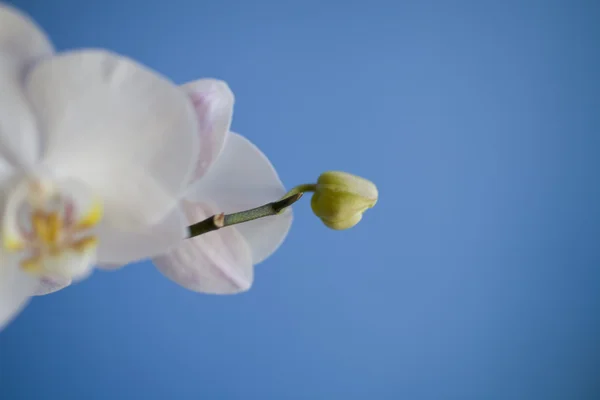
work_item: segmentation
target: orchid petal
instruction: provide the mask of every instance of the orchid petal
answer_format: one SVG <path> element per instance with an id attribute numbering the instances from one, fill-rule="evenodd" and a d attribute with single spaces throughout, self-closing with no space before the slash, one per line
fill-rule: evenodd
<path id="1" fill-rule="evenodd" d="M 5 254 L 0 254 L 0 330 L 10 323 L 19 312 L 26 306 L 38 283 L 38 280 L 23 272 L 18 266 L 13 257 L 9 257 Z"/>
<path id="2" fill-rule="evenodd" d="M 15 8 L 5 4 L 0 3 L 0 51 L 18 59 L 25 65 L 53 53 L 53 48 L 46 35 L 32 19 Z"/>
<path id="3" fill-rule="evenodd" d="M 233 114 L 234 96 L 228 85 L 224 81 L 213 79 L 202 79 L 188 83 L 182 86 L 183 90 L 187 93 L 193 105 L 197 117 L 198 127 L 198 133 L 200 141 L 200 153 L 193 177 L 193 181 L 196 181 L 206 174 L 207 171 L 222 151 L 228 133 L 230 128 Z"/>
<path id="4" fill-rule="evenodd" d="M 57 277 L 49 278 L 44 277 L 40 280 L 35 290 L 34 291 L 33 295 L 37 296 L 41 296 L 53 293 L 63 289 L 71 285 L 72 282 L 71 279 L 65 278 L 55 278 Z"/>
<path id="5" fill-rule="evenodd" d="M 182 242 L 189 234 L 187 221 L 181 210 L 177 207 L 165 218 L 157 224 L 150 226 L 145 231 L 131 232 L 120 230 L 114 230 L 112 226 L 102 222 L 98 229 L 99 244 L 98 251 L 98 268 L 105 269 L 117 269 L 131 262 L 159 255 Z"/>
<path id="6" fill-rule="evenodd" d="M 187 187 L 199 150 L 194 113 L 188 98 L 182 91 L 167 80 L 129 59 L 108 52 L 91 50 L 68 53 L 43 61 L 30 73 L 27 85 L 28 97 L 47 136 L 44 163 L 59 176 L 79 179 L 87 184 L 94 192 L 103 197 L 105 204 L 105 219 L 116 228 L 134 231 L 143 231 L 163 218 L 174 208 Z"/>
<path id="7" fill-rule="evenodd" d="M 228 227 L 202 235 L 188 239 L 164 255 L 154 258 L 153 261 L 159 271 L 175 282 L 192 291 L 216 294 L 233 294 L 248 290 L 253 283 L 253 268 L 250 250 L 245 240 L 235 227 Z M 208 204 L 201 204 L 184 202 L 183 206 L 190 224 L 204 220 L 217 212 L 216 208 Z"/>
<path id="8" fill-rule="evenodd" d="M 51 45 L 45 35 L 32 20 L 12 7 L 0 4 L 0 91 L 2 95 L 0 99 L 0 179 L 7 177 L 13 167 L 26 167 L 32 165 L 39 155 L 40 143 L 36 122 L 23 90 L 22 83 L 27 70 L 37 61 L 52 54 L 53 50 Z"/>
<path id="9" fill-rule="evenodd" d="M 85 279 L 93 273 L 96 259 L 96 249 L 94 245 L 84 251 L 66 250 L 55 256 L 48 256 L 44 258 L 44 271 L 48 274 L 46 278 L 60 282 L 68 280 L 75 282 Z"/>
<path id="10" fill-rule="evenodd" d="M 274 168 L 265 155 L 247 139 L 235 133 L 230 134 L 222 153 L 206 176 L 198 182 L 186 198 L 191 201 L 212 203 L 218 205 L 218 212 L 232 213 L 260 206 L 270 202 L 279 200 L 286 192 Z M 241 224 L 235 227 L 242 234 L 251 248 L 253 263 L 258 264 L 271 255 L 281 244 L 289 231 L 292 220 L 292 211 L 289 209 L 279 215 L 267 217 Z"/>
<path id="11" fill-rule="evenodd" d="M 96 265 L 96 268 L 101 270 L 110 271 L 114 271 L 122 268 L 126 266 L 128 264 L 118 263 L 103 263 Z"/>

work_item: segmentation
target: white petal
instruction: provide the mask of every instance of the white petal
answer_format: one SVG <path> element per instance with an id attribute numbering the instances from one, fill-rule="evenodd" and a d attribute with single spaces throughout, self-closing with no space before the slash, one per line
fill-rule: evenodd
<path id="1" fill-rule="evenodd" d="M 33 20 L 13 7 L 0 2 L 0 51 L 17 58 L 21 60 L 23 64 L 27 64 L 40 58 L 52 54 L 53 48 L 45 34 Z"/>
<path id="2" fill-rule="evenodd" d="M 40 147 L 40 142 L 36 123 L 25 95 L 22 86 L 27 70 L 37 61 L 52 54 L 53 50 L 45 35 L 32 20 L 12 7 L 0 4 L 0 179 L 5 178 L 9 171 L 9 166 L 29 166 L 38 158 Z"/>
<path id="3" fill-rule="evenodd" d="M 188 235 L 187 221 L 181 210 L 177 208 L 159 223 L 139 232 L 130 232 L 115 230 L 101 222 L 98 232 L 99 241 L 98 256 L 98 268 L 105 269 L 117 269 L 128 263 L 162 254 L 182 242 Z"/>
<path id="4" fill-rule="evenodd" d="M 260 206 L 270 202 L 279 200 L 286 192 L 274 168 L 264 154 L 247 139 L 235 133 L 230 133 L 223 152 L 209 172 L 194 188 L 193 192 L 188 194 L 188 199 L 200 202 L 211 202 L 216 205 L 218 212 L 232 213 Z M 289 208 L 284 214 L 264 218 L 235 226 L 250 245 L 254 265 L 259 263 L 271 255 L 281 244 L 289 231 L 292 221 L 292 212 Z"/>
<path id="5" fill-rule="evenodd" d="M 105 200 L 105 219 L 116 228 L 143 231 L 150 225 L 160 222 L 175 206 L 186 189 L 199 152 L 196 121 L 192 105 L 184 92 L 166 79 L 129 59 L 108 52 L 91 50 L 67 53 L 44 61 L 35 67 L 28 77 L 27 94 L 46 135 L 45 164 L 61 177 L 79 178 Z"/>
<path id="6" fill-rule="evenodd" d="M 193 176 L 193 181 L 200 179 L 205 174 L 221 152 L 225 143 L 226 138 L 230 128 L 233 114 L 234 96 L 226 82 L 214 79 L 201 79 L 196 81 L 185 84 L 182 87 L 188 95 L 192 102 L 196 113 L 198 124 L 198 133 L 200 141 L 200 152 L 198 161 Z"/>
<path id="7" fill-rule="evenodd" d="M 96 268 L 101 270 L 110 271 L 114 271 L 122 268 L 128 264 L 118 263 L 103 263 L 97 265 Z"/>
<path id="8" fill-rule="evenodd" d="M 52 278 L 42 278 L 39 282 L 35 290 L 34 291 L 33 295 L 40 296 L 50 294 L 58 291 L 69 286 L 72 283 L 71 279 L 59 278 L 54 277 Z"/>
<path id="9" fill-rule="evenodd" d="M 240 233 L 233 227 L 227 227 L 197 237 L 188 239 L 164 255 L 154 258 L 153 261 L 159 271 L 169 278 L 187 289 L 199 292 L 218 294 L 233 294 L 248 290 L 253 283 L 253 266 L 249 247 Z M 207 204 L 196 204 L 184 202 L 184 208 L 190 224 L 201 221 L 217 212 L 215 208 Z"/>
<path id="10" fill-rule="evenodd" d="M 38 280 L 24 273 L 18 266 L 15 260 L 9 260 L 5 254 L 0 254 L 0 330 L 10 323 L 19 312 L 26 306 L 38 283 Z"/>
<path id="11" fill-rule="evenodd" d="M 72 280 L 76 282 L 85 279 L 91 275 L 94 270 L 94 266 L 96 262 L 96 248 L 93 247 L 82 252 L 66 250 L 54 257 L 48 256 L 43 258 L 44 271 L 48 274 L 47 278 L 59 281 Z"/>
<path id="12" fill-rule="evenodd" d="M 178 202 L 179 196 L 169 192 L 161 183 L 136 166 L 129 166 L 119 171 L 115 170 L 113 174 L 120 174 L 120 179 L 113 179 L 109 190 L 109 183 L 107 179 L 105 188 L 95 193 L 101 194 L 104 204 L 104 209 L 105 218 L 111 228 L 131 232 L 143 232 L 150 226 L 157 224 L 164 218 L 164 214 L 159 214 L 156 210 L 172 210 Z"/>

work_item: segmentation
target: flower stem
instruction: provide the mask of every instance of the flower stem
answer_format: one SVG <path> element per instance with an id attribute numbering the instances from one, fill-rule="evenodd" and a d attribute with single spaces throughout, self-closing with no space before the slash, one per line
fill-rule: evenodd
<path id="1" fill-rule="evenodd" d="M 314 192 L 316 189 L 316 184 L 302 184 L 293 188 L 284 195 L 283 198 L 287 198 L 288 197 L 296 194 L 299 193 Z"/>
<path id="2" fill-rule="evenodd" d="M 252 209 L 230 214 L 217 214 L 195 224 L 189 226 L 189 238 L 195 237 L 221 228 L 269 216 L 277 215 L 285 209 L 293 204 L 301 198 L 303 194 L 302 192 L 295 192 L 290 195 L 289 193 L 280 200 Z M 295 190 L 293 188 L 290 193 Z"/>
<path id="3" fill-rule="evenodd" d="M 305 192 L 314 192 L 316 189 L 316 184 L 301 184 L 292 189 L 279 200 L 256 208 L 244 211 L 228 214 L 223 213 L 214 215 L 204 220 L 194 224 L 188 227 L 189 231 L 189 238 L 191 238 L 229 226 L 250 221 L 269 216 L 278 215 L 301 198 Z"/>

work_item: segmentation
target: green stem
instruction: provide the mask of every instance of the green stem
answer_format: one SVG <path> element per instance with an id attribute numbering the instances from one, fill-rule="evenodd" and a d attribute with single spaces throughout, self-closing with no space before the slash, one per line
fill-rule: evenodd
<path id="1" fill-rule="evenodd" d="M 282 198 L 285 198 L 298 193 L 314 192 L 316 189 L 317 184 L 302 184 L 293 188 L 285 194 Z"/>
<path id="2" fill-rule="evenodd" d="M 293 204 L 302 197 L 303 193 L 298 193 L 288 196 L 278 201 L 274 202 L 252 209 L 231 214 L 226 215 L 222 213 L 210 217 L 188 227 L 189 231 L 189 238 L 201 235 L 225 227 L 269 216 L 277 215 L 285 209 Z"/>
<path id="3" fill-rule="evenodd" d="M 300 199 L 305 192 L 314 192 L 316 189 L 316 184 L 302 184 L 295 187 L 283 196 L 280 200 L 252 209 L 231 214 L 220 214 L 214 215 L 206 219 L 188 227 L 189 231 L 189 238 L 191 238 L 225 227 L 254 220 L 265 217 L 279 214 Z"/>

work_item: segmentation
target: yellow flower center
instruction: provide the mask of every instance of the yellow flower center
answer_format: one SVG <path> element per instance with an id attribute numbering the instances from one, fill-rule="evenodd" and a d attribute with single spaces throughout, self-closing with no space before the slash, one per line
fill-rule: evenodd
<path id="1" fill-rule="evenodd" d="M 67 268 L 68 261 L 75 257 L 83 262 L 94 258 L 98 240 L 91 230 L 102 220 L 103 209 L 102 204 L 96 200 L 89 201 L 90 197 L 87 193 L 69 193 L 68 187 L 63 191 L 54 186 L 42 187 L 39 182 L 19 186 L 9 197 L 4 217 L 2 233 L 3 246 L 9 253 L 18 253 L 21 258 L 20 265 L 24 271 L 39 276 L 56 274 L 65 275 L 70 273 L 62 269 Z"/>

